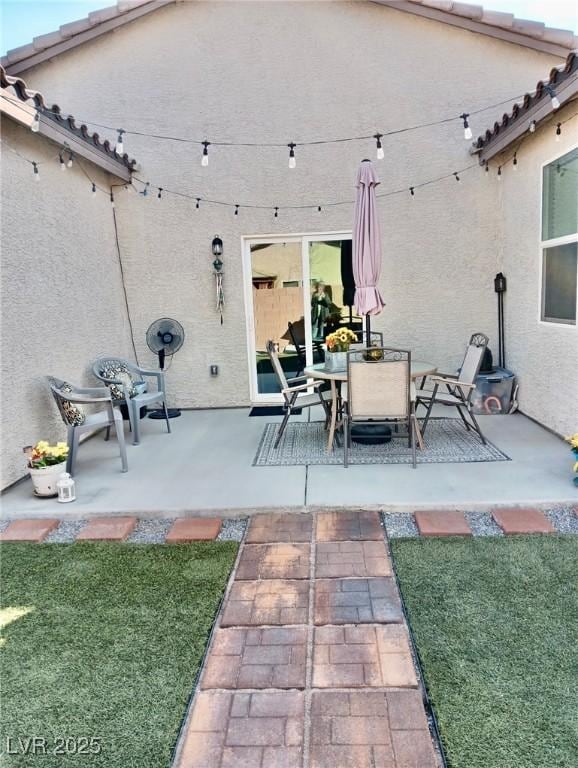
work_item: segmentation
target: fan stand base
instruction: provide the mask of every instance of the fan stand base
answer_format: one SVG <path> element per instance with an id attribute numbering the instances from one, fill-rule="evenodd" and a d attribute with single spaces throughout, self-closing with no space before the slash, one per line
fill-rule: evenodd
<path id="1" fill-rule="evenodd" d="M 165 413 L 163 409 L 159 409 L 150 412 L 147 414 L 149 419 L 165 419 Z M 181 411 L 179 409 L 167 408 L 168 414 L 168 418 L 175 418 L 181 416 Z"/>

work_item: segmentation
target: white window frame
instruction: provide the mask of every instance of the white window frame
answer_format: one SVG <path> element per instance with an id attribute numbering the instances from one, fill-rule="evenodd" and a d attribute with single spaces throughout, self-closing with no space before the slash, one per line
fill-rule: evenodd
<path id="1" fill-rule="evenodd" d="M 543 235 L 544 201 L 544 168 L 552 164 L 569 153 L 578 148 L 578 143 L 566 148 L 557 154 L 552 158 L 542 163 L 540 169 L 540 208 L 539 231 L 539 252 L 538 321 L 540 325 L 548 327 L 555 327 L 569 329 L 575 331 L 578 329 L 578 286 L 577 286 L 576 309 L 576 318 L 574 322 L 559 320 L 547 320 L 543 319 L 544 288 L 544 250 L 569 243 L 578 243 L 578 232 L 570 235 L 546 240 L 541 239 Z"/>
<path id="2" fill-rule="evenodd" d="M 306 310 L 310 305 L 310 279 L 309 246 L 311 242 L 343 240 L 352 239 L 352 231 L 333 232 L 261 235 L 246 235 L 241 237 L 246 328 L 248 369 L 250 389 L 250 399 L 252 404 L 278 404 L 284 401 L 280 393 L 259 393 L 258 388 L 257 370 L 255 363 L 256 355 L 251 254 L 251 245 L 275 243 L 301 243 L 303 304 L 304 308 L 306 357 L 307 366 L 313 363 L 312 353 L 312 337 L 310 317 Z"/>

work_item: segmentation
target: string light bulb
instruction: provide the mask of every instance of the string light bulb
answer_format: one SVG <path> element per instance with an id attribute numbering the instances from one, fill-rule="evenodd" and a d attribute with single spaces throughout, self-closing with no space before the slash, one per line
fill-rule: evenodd
<path id="1" fill-rule="evenodd" d="M 110 196 L 110 201 L 112 209 L 115 209 L 115 201 L 113 193 L 111 189 Z"/>
<path id="2" fill-rule="evenodd" d="M 556 128 L 555 142 L 559 143 L 561 139 L 561 132 L 562 123 L 558 122 Z"/>
<path id="3" fill-rule="evenodd" d="M 384 160 L 384 152 L 381 140 L 384 134 L 377 133 L 373 136 L 376 140 L 376 156 L 378 160 Z"/>
<path id="4" fill-rule="evenodd" d="M 40 128 L 40 124 L 39 113 L 36 109 L 33 119 L 33 120 L 30 126 L 30 130 L 35 133 L 39 132 Z"/>
<path id="5" fill-rule="evenodd" d="M 60 168 L 63 173 L 66 169 L 66 164 L 64 160 L 63 154 L 62 151 L 59 155 L 59 158 Z"/>
<path id="6" fill-rule="evenodd" d="M 124 129 L 118 129 L 118 133 L 117 140 L 115 148 L 116 153 L 120 155 L 124 155 L 124 149 L 123 136 L 125 132 Z"/>
<path id="7" fill-rule="evenodd" d="M 96 197 L 97 189 L 96 185 L 93 181 L 92 183 L 91 194 L 92 199 Z"/>
<path id="8" fill-rule="evenodd" d="M 40 176 L 37 162 L 32 161 L 34 179 L 37 183 L 40 180 Z"/>
<path id="9" fill-rule="evenodd" d="M 410 193 L 410 194 L 413 198 L 415 195 L 415 189 L 412 185 L 409 189 Z"/>
<path id="10" fill-rule="evenodd" d="M 145 184 L 144 188 L 141 193 L 143 197 L 147 197 L 149 193 L 150 187 L 150 182 L 147 181 Z"/>
<path id="11" fill-rule="evenodd" d="M 73 163 L 73 159 L 74 159 L 72 151 L 69 154 L 69 158 L 67 162 L 67 167 L 70 168 L 72 167 Z"/>
<path id="12" fill-rule="evenodd" d="M 485 173 L 488 174 L 489 174 L 489 164 L 487 160 L 485 162 Z"/>
<path id="13" fill-rule="evenodd" d="M 317 207 L 317 211 L 320 212 L 322 211 L 322 207 L 320 205 Z"/>
<path id="14" fill-rule="evenodd" d="M 517 152 L 515 152 L 513 158 L 513 170 L 516 171 L 517 169 L 518 163 L 517 156 Z"/>
<path id="15" fill-rule="evenodd" d="M 160 199 L 162 199 L 162 196 L 163 188 L 159 187 L 158 190 L 157 198 Z"/>
<path id="16" fill-rule="evenodd" d="M 458 172 L 453 172 L 453 176 L 454 176 L 456 181 L 459 182 L 460 180 L 460 176 L 459 178 Z"/>
<path id="17" fill-rule="evenodd" d="M 274 217 L 277 218 L 278 218 L 278 213 L 279 209 L 280 208 L 276 207 L 274 209 Z"/>
<path id="18" fill-rule="evenodd" d="M 499 166 L 498 169 L 497 174 L 498 180 L 501 180 L 502 172 L 502 166 Z"/>
<path id="19" fill-rule="evenodd" d="M 118 135 L 115 150 L 117 154 L 122 155 L 124 154 L 123 136 L 125 132 L 124 129 L 118 129 Z"/>
<path id="20" fill-rule="evenodd" d="M 551 105 L 554 110 L 560 109 L 560 102 L 556 94 L 555 90 L 553 86 L 547 83 L 544 88 L 547 93 L 551 99 Z"/>
<path id="21" fill-rule="evenodd" d="M 196 209 L 199 209 L 200 207 L 200 203 L 201 199 L 200 198 L 196 198 L 196 206 L 195 204 Z"/>
<path id="22" fill-rule="evenodd" d="M 292 142 L 288 143 L 289 151 L 289 156 L 288 167 L 293 170 L 296 166 L 296 162 L 295 151 L 296 144 Z"/>
<path id="23" fill-rule="evenodd" d="M 234 216 L 238 216 L 239 212 L 239 206 L 237 203 L 235 206 Z"/>
<path id="24" fill-rule="evenodd" d="M 459 116 L 463 121 L 464 132 L 464 136 L 465 140 L 472 140 L 473 136 L 469 123 L 468 119 L 470 115 L 464 112 Z"/>
<path id="25" fill-rule="evenodd" d="M 529 132 L 531 133 L 535 133 L 536 131 L 536 120 L 531 120 L 530 124 L 529 125 Z"/>
<path id="26" fill-rule="evenodd" d="M 202 167 L 207 167 L 209 163 L 208 148 L 211 142 L 205 141 L 202 142 L 203 148 L 202 157 L 201 162 Z"/>

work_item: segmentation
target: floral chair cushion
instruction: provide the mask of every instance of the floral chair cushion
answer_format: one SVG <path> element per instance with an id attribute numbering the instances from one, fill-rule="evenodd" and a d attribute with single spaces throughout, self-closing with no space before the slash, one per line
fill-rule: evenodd
<path id="1" fill-rule="evenodd" d="M 59 388 L 63 395 L 60 401 L 64 418 L 68 425 L 73 426 L 79 426 L 85 423 L 86 417 L 84 410 L 80 405 L 71 402 L 66 399 L 66 393 L 70 393 L 74 392 L 74 387 L 67 382 L 63 382 Z"/>
<path id="2" fill-rule="evenodd" d="M 114 400 L 125 400 L 125 386 L 130 398 L 134 397 L 138 392 L 135 382 L 126 364 L 120 361 L 112 359 L 103 362 L 100 367 L 100 373 L 106 379 L 114 379 L 122 384 L 110 383 L 106 382 L 110 390 Z"/>

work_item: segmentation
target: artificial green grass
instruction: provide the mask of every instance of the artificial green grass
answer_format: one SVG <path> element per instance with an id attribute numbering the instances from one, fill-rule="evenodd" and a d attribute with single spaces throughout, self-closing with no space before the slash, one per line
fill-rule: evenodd
<path id="1" fill-rule="evenodd" d="M 115 544 L 25 545 L 11 544 L 2 546 L 2 607 L 8 622 L 3 631 L 1 694 L 2 698 L 1 765 L 36 768 L 99 766 L 126 768 L 168 768 L 171 752 L 237 550 L 235 542 L 212 542 L 186 545 L 121 545 Z M 102 746 L 101 754 L 54 755 L 55 738 L 100 737 Z M 47 739 L 47 755 L 8 755 L 6 737 L 11 737 L 11 751 L 21 749 L 16 739 L 39 735 Z"/>
<path id="2" fill-rule="evenodd" d="M 578 597 L 578 536 L 536 536 L 510 538 L 393 540 L 391 544 L 399 581 L 424 669 L 426 682 L 439 724 L 444 747 L 450 768 L 576 768 L 578 764 Z"/>

